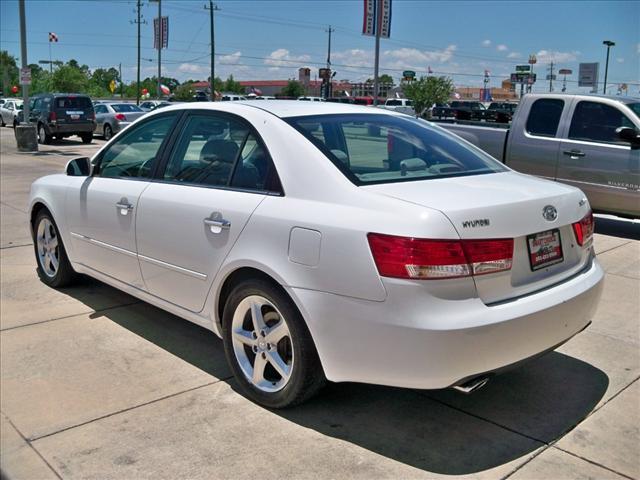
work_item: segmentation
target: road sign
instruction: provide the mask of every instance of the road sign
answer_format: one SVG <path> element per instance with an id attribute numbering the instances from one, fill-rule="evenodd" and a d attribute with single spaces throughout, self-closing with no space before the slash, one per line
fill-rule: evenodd
<path id="1" fill-rule="evenodd" d="M 595 62 L 596 63 L 579 63 L 579 72 L 578 87 L 593 87 L 595 91 L 596 87 L 597 89 L 598 77 L 599 63 Z"/>
<path id="2" fill-rule="evenodd" d="M 20 70 L 20 84 L 23 85 L 31 85 L 31 71 L 30 67 L 22 67 Z"/>
<path id="3" fill-rule="evenodd" d="M 116 84 L 115 80 L 112 79 L 109 83 L 109 89 L 113 95 L 113 92 L 114 94 L 116 88 Z"/>
<path id="4" fill-rule="evenodd" d="M 516 68 L 516 72 L 530 72 L 531 68 L 531 66 L 529 65 L 517 65 Z"/>
<path id="5" fill-rule="evenodd" d="M 561 75 L 570 75 L 572 74 L 572 70 L 570 69 L 560 69 L 558 73 Z"/>

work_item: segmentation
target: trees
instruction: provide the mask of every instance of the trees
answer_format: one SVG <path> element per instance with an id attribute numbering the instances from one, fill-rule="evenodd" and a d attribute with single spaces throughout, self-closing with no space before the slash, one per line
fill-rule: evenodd
<path id="1" fill-rule="evenodd" d="M 300 82 L 293 80 L 289 80 L 287 86 L 283 87 L 281 93 L 283 96 L 296 98 L 305 95 L 305 91 L 304 87 Z"/>
<path id="2" fill-rule="evenodd" d="M 192 82 L 185 82 L 177 87 L 174 92 L 174 96 L 175 100 L 182 101 L 192 101 L 195 94 L 195 90 L 192 85 Z"/>
<path id="3" fill-rule="evenodd" d="M 429 77 L 423 77 L 404 86 L 404 93 L 414 104 L 414 108 L 417 116 L 422 116 L 426 109 L 430 108 L 435 103 L 444 103 L 448 101 L 454 90 L 452 78 L 444 77 L 427 76 Z"/>
<path id="4" fill-rule="evenodd" d="M 383 74 L 378 77 L 379 79 L 379 83 L 382 84 L 394 84 L 393 79 L 390 75 L 386 74 Z M 371 84 L 375 83 L 373 78 L 368 78 L 365 83 L 369 83 Z"/>
<path id="5" fill-rule="evenodd" d="M 0 52 L 0 75 L 1 89 L 4 95 L 9 95 L 11 91 L 11 87 L 18 84 L 19 69 L 18 69 L 15 57 L 9 54 L 5 49 Z"/>
<path id="6" fill-rule="evenodd" d="M 234 93 L 243 94 L 244 92 L 244 87 L 238 82 L 234 80 L 233 75 L 230 75 L 226 81 L 225 81 L 222 89 L 226 92 L 230 92 Z"/>
<path id="7" fill-rule="evenodd" d="M 89 80 L 87 74 L 82 69 L 73 67 L 69 61 L 69 64 L 61 66 L 54 70 L 51 80 L 51 84 L 52 90 L 60 92 L 74 92 L 78 93 L 82 92 L 86 92 L 89 85 Z"/>

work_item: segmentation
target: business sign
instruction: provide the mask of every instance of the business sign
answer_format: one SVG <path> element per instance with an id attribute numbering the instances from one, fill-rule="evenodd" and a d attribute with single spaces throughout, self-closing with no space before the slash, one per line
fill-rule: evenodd
<path id="1" fill-rule="evenodd" d="M 520 73 L 512 73 L 510 76 L 510 80 L 512 84 L 519 83 L 524 83 L 531 84 L 535 83 L 537 78 L 537 74 L 518 72 Z"/>
<path id="2" fill-rule="evenodd" d="M 29 67 L 22 67 L 20 70 L 20 84 L 23 85 L 31 85 L 31 68 Z"/>
<path id="3" fill-rule="evenodd" d="M 531 66 L 529 65 L 517 65 L 516 68 L 516 72 L 530 72 Z"/>
<path id="4" fill-rule="evenodd" d="M 154 18 L 154 49 L 168 48 L 168 17 L 162 15 L 160 23 L 158 17 Z M 161 28 L 159 28 L 159 24 L 161 24 Z"/>
<path id="5" fill-rule="evenodd" d="M 363 32 L 362 30 L 363 35 L 374 36 L 376 28 L 376 10 L 377 0 L 364 0 L 364 9 Z"/>
<path id="6" fill-rule="evenodd" d="M 561 75 L 570 75 L 572 74 L 572 70 L 570 69 L 560 69 L 558 73 Z"/>
<path id="7" fill-rule="evenodd" d="M 413 78 L 416 76 L 416 72 L 414 71 L 405 70 L 407 71 L 403 71 L 402 75 L 406 78 Z"/>
<path id="8" fill-rule="evenodd" d="M 391 12 L 392 0 L 364 0 L 363 25 L 362 35 L 375 36 L 377 34 L 382 38 L 390 38 L 391 18 Z"/>
<path id="9" fill-rule="evenodd" d="M 578 87 L 593 87 L 595 91 L 597 87 L 598 81 L 598 75 L 599 63 L 579 63 L 579 72 Z"/>

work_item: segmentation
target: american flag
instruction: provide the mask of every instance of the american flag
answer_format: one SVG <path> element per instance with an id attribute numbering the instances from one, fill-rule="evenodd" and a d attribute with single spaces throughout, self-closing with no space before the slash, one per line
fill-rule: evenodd
<path id="1" fill-rule="evenodd" d="M 49 42 L 58 42 L 58 37 L 55 33 L 51 32 L 49 32 L 48 35 Z"/>

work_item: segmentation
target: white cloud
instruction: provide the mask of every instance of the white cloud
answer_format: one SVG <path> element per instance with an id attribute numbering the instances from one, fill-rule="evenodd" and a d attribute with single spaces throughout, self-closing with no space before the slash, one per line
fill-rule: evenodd
<path id="1" fill-rule="evenodd" d="M 491 40 L 487 39 L 486 39 L 482 41 L 482 46 L 486 47 L 490 47 L 492 43 Z"/>
<path id="2" fill-rule="evenodd" d="M 507 56 L 507 58 L 512 59 L 517 59 L 522 58 L 522 54 L 518 52 L 510 52 Z"/>
<path id="3" fill-rule="evenodd" d="M 183 63 L 178 67 L 177 71 L 181 73 L 198 74 L 202 74 L 208 71 L 207 67 L 200 65 L 189 63 Z"/>
<path id="4" fill-rule="evenodd" d="M 507 51 L 508 49 L 508 47 L 506 45 L 502 44 L 498 45 L 497 45 L 496 49 L 499 51 Z"/>
<path id="5" fill-rule="evenodd" d="M 568 62 L 577 61 L 580 51 L 564 52 L 556 51 L 540 50 L 536 55 L 537 59 L 539 63 L 550 63 L 551 61 L 556 62 Z"/>
<path id="6" fill-rule="evenodd" d="M 617 63 L 624 63 L 625 59 L 621 57 L 617 57 L 619 58 L 616 58 Z"/>
<path id="7" fill-rule="evenodd" d="M 310 56 L 305 54 L 301 55 L 292 55 L 289 50 L 282 48 L 274 51 L 269 54 L 268 58 L 264 60 L 264 63 L 273 67 L 297 67 L 296 63 L 303 63 L 310 60 L 312 58 Z"/>
<path id="8" fill-rule="evenodd" d="M 402 62 L 408 66 L 420 66 L 424 67 L 427 62 L 432 62 L 445 63 L 450 60 L 457 49 L 457 45 L 448 45 L 445 49 L 439 50 L 426 50 L 424 51 L 413 48 L 403 48 L 384 51 L 383 57 L 388 60 L 395 63 Z"/>
<path id="9" fill-rule="evenodd" d="M 242 53 L 238 51 L 232 54 L 220 56 L 219 63 L 222 64 L 231 65 L 239 63 Z"/>

